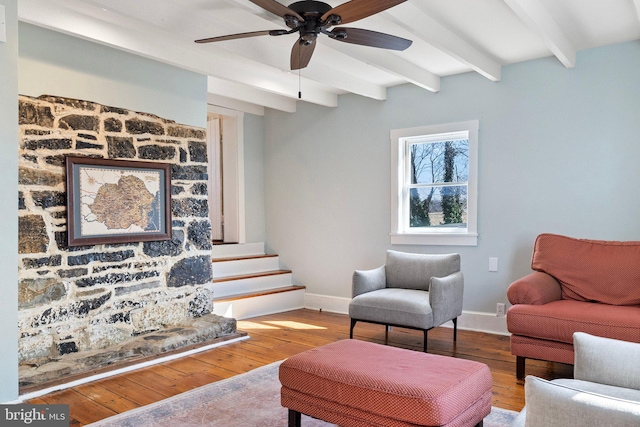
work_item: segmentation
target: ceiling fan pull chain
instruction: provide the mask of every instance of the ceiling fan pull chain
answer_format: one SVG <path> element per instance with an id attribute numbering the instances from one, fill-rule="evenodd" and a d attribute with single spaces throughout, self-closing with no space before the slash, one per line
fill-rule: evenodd
<path id="1" fill-rule="evenodd" d="M 301 69 L 299 68 L 298 67 L 299 84 L 298 99 L 302 99 L 301 88 Z M 299 53 L 299 57 L 301 57 L 301 50 Z"/>

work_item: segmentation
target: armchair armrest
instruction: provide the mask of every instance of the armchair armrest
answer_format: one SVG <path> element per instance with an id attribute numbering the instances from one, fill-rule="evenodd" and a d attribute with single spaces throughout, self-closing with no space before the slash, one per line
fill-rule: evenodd
<path id="1" fill-rule="evenodd" d="M 370 270 L 355 270 L 352 281 L 352 297 L 358 296 L 358 295 L 375 290 L 386 288 L 386 280 L 385 265 L 378 268 Z"/>
<path id="2" fill-rule="evenodd" d="M 508 287 L 507 294 L 508 299 L 511 304 L 525 304 L 540 305 L 561 299 L 561 288 L 560 284 L 554 277 L 542 272 L 534 272 L 514 282 Z"/>
<path id="3" fill-rule="evenodd" d="M 454 319 L 462 314 L 463 301 L 464 281 L 462 272 L 457 272 L 444 277 L 432 277 L 429 290 L 429 300 L 433 313 L 434 325 L 440 325 L 447 321 Z"/>
<path id="4" fill-rule="evenodd" d="M 640 344 L 595 336 L 580 332 L 576 332 L 573 337 L 575 358 L 574 363 L 574 378 L 576 379 L 632 389 L 640 390 L 640 366 L 637 362 L 640 358 Z"/>

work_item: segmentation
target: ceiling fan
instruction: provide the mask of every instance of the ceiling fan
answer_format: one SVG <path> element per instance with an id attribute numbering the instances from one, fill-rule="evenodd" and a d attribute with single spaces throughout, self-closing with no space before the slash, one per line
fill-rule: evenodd
<path id="1" fill-rule="evenodd" d="M 316 45 L 316 39 L 320 33 L 324 34 L 335 40 L 348 43 L 401 51 L 406 49 L 412 44 L 410 40 L 387 34 L 369 30 L 346 27 L 338 27 L 328 30 L 333 26 L 353 22 L 375 14 L 402 3 L 407 0 L 352 0 L 333 8 L 324 2 L 312 0 L 297 1 L 287 7 L 275 0 L 249 0 L 253 3 L 274 14 L 283 18 L 286 25 L 290 30 L 281 29 L 249 32 L 196 40 L 195 43 L 207 43 L 266 35 L 277 36 L 295 33 L 299 33 L 299 37 L 292 49 L 290 62 L 291 70 L 301 69 L 308 65 Z"/>

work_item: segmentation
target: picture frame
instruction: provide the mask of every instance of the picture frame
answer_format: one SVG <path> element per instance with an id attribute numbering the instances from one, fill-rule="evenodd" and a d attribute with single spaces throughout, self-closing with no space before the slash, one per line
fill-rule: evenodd
<path id="1" fill-rule="evenodd" d="M 67 213 L 67 223 L 68 245 L 73 246 L 171 240 L 171 164 L 150 162 L 66 156 Z"/>

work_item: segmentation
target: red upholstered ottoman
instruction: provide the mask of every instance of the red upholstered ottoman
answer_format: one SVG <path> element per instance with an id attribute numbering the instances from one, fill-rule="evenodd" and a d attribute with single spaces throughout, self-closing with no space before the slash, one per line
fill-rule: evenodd
<path id="1" fill-rule="evenodd" d="M 279 369 L 279 377 L 281 384 L 281 405 L 289 409 L 289 426 L 300 427 L 302 414 L 347 427 L 394 426 L 482 426 L 483 420 L 491 411 L 491 400 L 492 376 L 487 365 L 472 361 L 385 346 L 358 340 L 342 340 L 295 355 L 282 362 Z"/>

